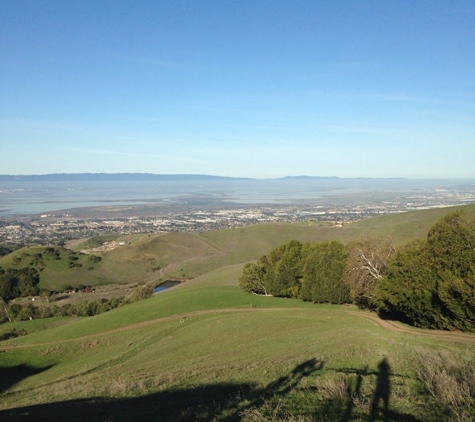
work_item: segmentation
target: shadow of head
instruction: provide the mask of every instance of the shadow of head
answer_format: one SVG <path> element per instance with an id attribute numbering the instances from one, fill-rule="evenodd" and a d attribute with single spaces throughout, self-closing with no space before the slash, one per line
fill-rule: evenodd
<path id="1" fill-rule="evenodd" d="M 52 365 L 47 366 L 38 368 L 22 364 L 17 366 L 7 367 L 0 367 L 0 393 L 4 392 L 16 384 L 25 379 L 50 369 Z"/>
<path id="2" fill-rule="evenodd" d="M 315 358 L 312 358 L 298 365 L 293 369 L 292 374 L 292 375 L 297 376 L 308 376 L 315 371 L 323 369 L 324 362 L 323 360 L 319 360 Z"/>

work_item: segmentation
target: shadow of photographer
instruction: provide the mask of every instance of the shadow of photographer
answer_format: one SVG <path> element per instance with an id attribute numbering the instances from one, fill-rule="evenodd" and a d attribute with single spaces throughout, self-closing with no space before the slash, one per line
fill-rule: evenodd
<path id="1" fill-rule="evenodd" d="M 378 373 L 376 385 L 371 406 L 371 411 L 369 419 L 369 422 L 374 422 L 381 414 L 381 420 L 386 421 L 390 421 L 389 400 L 391 391 L 390 386 L 390 365 L 385 357 L 378 365 Z M 383 405 L 382 409 L 380 405 L 381 401 Z"/>

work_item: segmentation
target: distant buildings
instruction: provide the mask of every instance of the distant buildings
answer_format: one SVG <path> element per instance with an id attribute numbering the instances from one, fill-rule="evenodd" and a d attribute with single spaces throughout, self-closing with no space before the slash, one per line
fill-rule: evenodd
<path id="1" fill-rule="evenodd" d="M 68 212 L 61 214 L 45 214 L 40 217 L 26 221 L 0 221 L 0 243 L 8 243 L 25 244 L 29 243 L 44 244 L 64 244 L 67 240 L 103 235 L 121 235 L 138 233 L 191 232 L 199 232 L 234 228 L 254 224 L 276 222 L 320 221 L 336 226 L 341 226 L 349 222 L 384 214 L 403 212 L 407 210 L 440 207 L 475 202 L 475 197 L 465 198 L 461 201 L 440 201 L 439 198 L 429 197 L 415 201 L 409 198 L 398 201 L 385 201 L 369 204 L 301 206 L 297 205 L 282 206 L 242 207 L 219 209 L 186 210 L 180 212 L 111 218 L 92 217 L 79 219 Z"/>

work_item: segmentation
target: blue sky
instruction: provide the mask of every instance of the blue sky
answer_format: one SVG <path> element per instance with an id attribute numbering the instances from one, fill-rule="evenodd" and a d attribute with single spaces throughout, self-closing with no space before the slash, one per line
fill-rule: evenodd
<path id="1" fill-rule="evenodd" d="M 262 178 L 300 175 L 352 177 L 475 178 L 475 1 L 316 1 L 213 1 L 72 1 L 2 0 L 0 4 L 0 174 L 28 174 L 98 172 L 147 172 L 161 174 L 205 174 Z"/>

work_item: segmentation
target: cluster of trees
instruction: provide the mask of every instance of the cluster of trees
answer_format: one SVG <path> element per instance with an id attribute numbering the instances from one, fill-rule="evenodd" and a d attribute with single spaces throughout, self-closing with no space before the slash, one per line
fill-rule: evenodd
<path id="1" fill-rule="evenodd" d="M 7 303 L 15 298 L 31 296 L 35 296 L 46 291 L 39 288 L 40 278 L 40 273 L 45 267 L 45 258 L 56 260 L 61 260 L 61 253 L 57 248 L 51 247 L 47 247 L 43 249 L 43 253 L 33 253 L 35 254 L 24 253 L 13 258 L 14 265 L 23 262 L 23 268 L 10 268 L 4 269 L 0 266 L 0 300 Z M 83 264 L 78 262 L 80 256 L 85 254 L 79 252 L 79 256 L 75 253 L 69 250 L 68 255 L 68 264 L 69 268 L 81 267 Z M 93 270 L 95 265 L 101 262 L 101 257 L 93 255 L 87 255 L 87 263 L 90 265 L 87 270 Z M 12 250 L 5 246 L 0 246 L 0 255 L 3 253 L 9 254 Z M 50 296 L 54 292 L 49 292 Z"/>
<path id="2" fill-rule="evenodd" d="M 152 295 L 152 288 L 148 286 L 143 286 L 135 288 L 128 297 L 122 296 L 109 299 L 105 298 L 101 298 L 90 300 L 84 300 L 59 306 L 55 303 L 36 306 L 30 302 L 26 304 L 8 303 L 4 301 L 0 301 L 0 323 L 38 319 L 53 317 L 61 317 L 70 316 L 79 317 L 94 316 L 131 303 L 146 299 Z M 44 291 L 42 293 L 45 295 L 52 292 Z"/>
<path id="3" fill-rule="evenodd" d="M 14 264 L 22 263 L 28 265 L 21 268 L 10 268 L 4 269 L 0 267 L 0 323 L 46 318 L 56 316 L 93 316 L 127 304 L 147 298 L 152 295 L 152 289 L 146 286 L 138 287 L 127 297 L 107 299 L 104 298 L 77 302 L 59 306 L 52 301 L 58 293 L 44 289 L 40 289 L 40 272 L 45 266 L 45 259 L 61 260 L 61 253 L 56 247 L 45 247 L 42 253 L 29 254 L 24 253 L 14 258 Z M 78 261 L 83 254 L 69 251 L 67 255 L 69 268 L 83 266 Z M 15 303 L 15 298 L 41 296 L 43 304 L 38 305 L 37 301 L 25 304 Z M 89 254 L 86 261 L 83 255 L 82 260 L 90 265 L 95 265 L 101 262 L 101 257 Z M 12 249 L 2 245 L 0 249 L 0 254 L 9 254 Z M 66 285 L 63 290 L 81 290 L 87 287 L 81 284 L 77 289 Z M 93 266 L 87 269 L 92 270 Z"/>
<path id="4" fill-rule="evenodd" d="M 23 297 L 37 295 L 39 291 L 38 285 L 40 280 L 38 271 L 34 268 L 28 267 L 18 269 L 11 268 L 6 270 L 0 269 L 0 299 L 6 302 L 18 297 Z"/>
<path id="5" fill-rule="evenodd" d="M 469 221 L 463 212 L 455 212 L 444 217 L 430 229 L 426 239 L 414 241 L 396 251 L 394 244 L 389 240 L 365 239 L 345 246 L 339 242 L 305 243 L 293 241 L 281 246 L 254 263 L 246 264 L 238 283 L 244 290 L 256 294 L 298 298 L 316 303 L 354 303 L 360 307 L 376 311 L 382 316 L 400 320 L 421 327 L 475 331 L 475 221 Z"/>
<path id="6" fill-rule="evenodd" d="M 20 248 L 20 245 L 16 244 L 0 244 L 0 257 L 7 255 L 15 250 Z"/>
<path id="7" fill-rule="evenodd" d="M 336 241 L 319 243 L 307 243 L 303 244 L 297 241 L 292 241 L 274 250 L 267 256 L 263 256 L 255 263 L 249 263 L 245 265 L 242 275 L 239 280 L 239 284 L 244 290 L 257 294 L 299 298 L 317 303 L 329 302 L 334 303 L 346 303 L 351 301 L 349 286 L 342 281 L 347 257 L 346 247 L 341 243 Z"/>
<path id="8" fill-rule="evenodd" d="M 45 305 L 37 306 L 30 302 L 26 304 L 6 303 L 0 303 L 0 323 L 17 321 L 21 321 L 54 317 L 75 316 L 81 317 L 98 315 L 99 314 L 129 303 L 124 297 L 118 297 L 110 299 L 103 298 L 91 300 L 85 300 L 60 306 L 53 304 L 50 306 Z"/>

